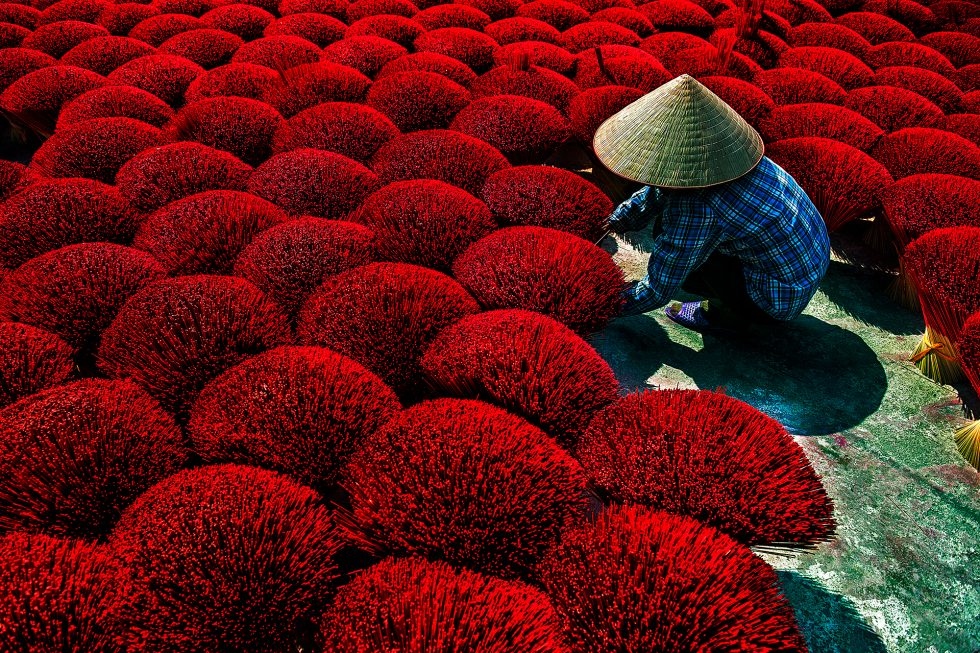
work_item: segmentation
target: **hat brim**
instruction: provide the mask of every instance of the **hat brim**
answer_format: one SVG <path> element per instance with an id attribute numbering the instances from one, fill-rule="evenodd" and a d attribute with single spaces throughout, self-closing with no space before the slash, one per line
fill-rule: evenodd
<path id="1" fill-rule="evenodd" d="M 709 183 L 677 185 L 675 184 L 657 183 L 648 179 L 638 178 L 618 171 L 604 160 L 600 154 L 596 152 L 597 158 L 610 172 L 623 179 L 644 185 L 673 190 L 694 189 L 707 188 L 731 182 L 736 180 L 746 175 L 756 168 L 761 161 L 765 153 L 764 145 L 763 143 L 757 156 L 751 166 L 742 172 L 733 176 Z"/>
<path id="2" fill-rule="evenodd" d="M 604 121 L 596 131 L 593 140 L 593 148 L 600 162 L 616 175 L 638 183 L 670 189 L 704 188 L 730 182 L 748 173 L 758 165 L 764 155 L 765 147 L 760 134 L 725 102 L 690 75 L 681 75 L 635 101 Z"/>

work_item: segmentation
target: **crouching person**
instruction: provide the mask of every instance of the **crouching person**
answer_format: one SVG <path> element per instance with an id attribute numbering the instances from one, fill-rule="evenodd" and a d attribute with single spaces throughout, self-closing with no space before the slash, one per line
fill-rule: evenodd
<path id="1" fill-rule="evenodd" d="M 653 243 L 647 276 L 627 289 L 624 315 L 644 313 L 667 304 L 679 289 L 706 298 L 701 302 L 671 303 L 664 312 L 674 322 L 703 333 L 741 331 L 750 324 L 780 324 L 796 318 L 811 300 L 829 265 L 830 245 L 824 222 L 815 206 L 792 176 L 763 155 L 762 137 L 729 106 L 694 79 L 684 74 L 652 92 L 607 120 L 597 131 L 594 144 L 597 157 L 615 174 L 646 185 L 610 215 L 610 229 L 620 233 L 642 229 L 653 223 Z"/>

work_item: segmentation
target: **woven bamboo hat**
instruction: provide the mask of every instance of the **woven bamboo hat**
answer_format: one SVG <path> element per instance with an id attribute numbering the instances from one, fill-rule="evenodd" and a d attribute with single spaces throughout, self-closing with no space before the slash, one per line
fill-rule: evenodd
<path id="1" fill-rule="evenodd" d="M 751 171 L 762 159 L 764 148 L 761 137 L 736 111 L 695 79 L 685 74 L 666 83 L 626 107 L 603 123 L 597 131 L 594 140 L 594 149 L 601 162 L 617 175 L 643 184 L 667 188 L 701 188 L 731 181 Z"/>

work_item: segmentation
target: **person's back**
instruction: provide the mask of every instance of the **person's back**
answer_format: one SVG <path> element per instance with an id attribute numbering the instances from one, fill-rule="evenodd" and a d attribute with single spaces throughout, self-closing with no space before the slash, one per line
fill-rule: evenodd
<path id="1" fill-rule="evenodd" d="M 747 174 L 729 183 L 694 191 L 698 198 L 710 208 L 717 232 L 716 251 L 737 258 L 742 264 L 748 293 L 759 307 L 776 319 L 787 320 L 797 316 L 809 302 L 828 268 L 830 245 L 825 223 L 811 200 L 791 176 L 768 158 L 763 157 L 758 166 Z"/>

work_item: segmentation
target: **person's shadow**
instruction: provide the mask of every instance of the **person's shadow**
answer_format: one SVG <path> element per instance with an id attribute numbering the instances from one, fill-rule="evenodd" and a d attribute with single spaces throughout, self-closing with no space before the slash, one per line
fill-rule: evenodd
<path id="1" fill-rule="evenodd" d="M 894 276 L 876 271 L 863 269 L 833 260 L 827 274 L 819 288 L 840 311 L 866 325 L 877 327 L 891 334 L 909 336 L 923 333 L 924 327 L 921 311 L 900 307 L 889 295 L 889 285 L 894 282 Z"/>
<path id="2" fill-rule="evenodd" d="M 878 409 L 886 391 L 887 381 L 884 368 L 873 350 L 856 334 L 805 314 L 787 325 L 772 329 L 760 328 L 755 336 L 735 339 L 703 337 L 703 347 L 698 348 L 698 336 L 691 334 L 691 346 L 675 342 L 657 320 L 647 316 L 624 318 L 615 321 L 592 339 L 594 346 L 613 368 L 623 388 L 628 391 L 648 388 L 646 381 L 664 365 L 681 370 L 701 389 L 721 389 L 729 395 L 747 402 L 783 423 L 790 432 L 800 435 L 827 435 L 855 427 Z"/>
<path id="3" fill-rule="evenodd" d="M 848 600 L 844 597 L 829 591 L 813 580 L 793 571 L 778 571 L 778 576 L 784 593 L 793 607 L 800 627 L 811 653 L 884 653 L 888 650 L 880 637 L 871 628 Z"/>

